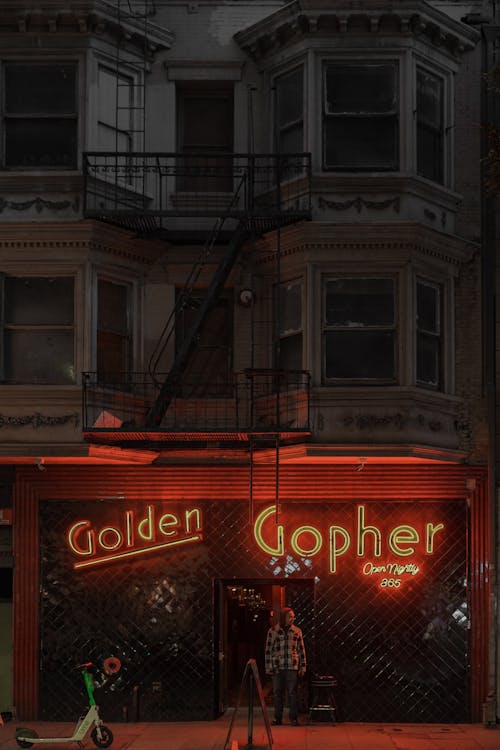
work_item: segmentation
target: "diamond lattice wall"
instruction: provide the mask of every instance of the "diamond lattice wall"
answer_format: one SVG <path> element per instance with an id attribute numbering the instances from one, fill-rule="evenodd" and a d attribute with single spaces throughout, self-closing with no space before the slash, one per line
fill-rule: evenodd
<path id="1" fill-rule="evenodd" d="M 311 673 L 334 674 L 338 680 L 337 697 L 341 719 L 352 721 L 402 721 L 455 722 L 468 720 L 468 639 L 466 511 L 464 502 L 365 502 L 367 523 L 383 530 L 383 557 L 385 553 L 385 530 L 396 524 L 425 519 L 446 522 L 434 555 L 423 556 L 419 575 L 407 577 L 401 590 L 381 589 L 380 577 L 360 575 L 362 560 L 352 551 L 338 558 L 337 573 L 331 574 L 328 563 L 328 528 L 332 523 L 349 529 L 354 540 L 354 504 L 344 503 L 296 503 L 282 511 L 284 525 L 294 515 L 323 530 L 323 548 L 314 558 L 269 556 L 257 547 L 248 519 L 248 508 L 244 502 L 200 502 L 204 520 L 204 542 L 85 570 L 73 570 L 74 557 L 65 542 L 68 527 L 78 519 L 91 519 L 97 528 L 115 524 L 120 501 L 90 501 L 81 503 L 45 501 L 41 504 L 41 719 L 75 720 L 84 705 L 83 683 L 74 665 L 89 660 L 100 662 L 111 654 L 122 659 L 122 670 L 97 695 L 106 721 L 138 718 L 142 721 L 210 719 L 215 715 L 216 650 L 214 581 L 232 578 L 287 580 L 287 603 L 294 607 L 305 637 Z M 143 504 L 126 501 L 138 516 L 144 515 Z M 374 547 L 368 534 L 366 547 Z"/>

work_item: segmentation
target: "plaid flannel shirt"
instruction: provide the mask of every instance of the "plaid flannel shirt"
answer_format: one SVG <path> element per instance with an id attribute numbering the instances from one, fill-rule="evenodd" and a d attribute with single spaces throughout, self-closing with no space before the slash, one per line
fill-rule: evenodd
<path id="1" fill-rule="evenodd" d="M 269 629 L 266 640 L 265 655 L 265 668 L 266 674 L 273 674 L 278 671 L 287 669 L 305 672 L 306 668 L 306 656 L 302 633 L 301 629 L 292 624 L 288 629 L 284 629 L 279 626 L 275 626 Z"/>

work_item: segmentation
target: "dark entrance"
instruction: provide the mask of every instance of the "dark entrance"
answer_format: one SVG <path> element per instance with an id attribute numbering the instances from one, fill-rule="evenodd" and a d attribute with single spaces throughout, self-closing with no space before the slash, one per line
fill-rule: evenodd
<path id="1" fill-rule="evenodd" d="M 308 657 L 312 660 L 314 651 L 313 644 L 314 580 L 288 580 L 234 579 L 218 581 L 218 595 L 219 601 L 217 623 L 219 648 L 218 659 L 218 704 L 220 713 L 236 704 L 245 667 L 249 659 L 255 659 L 258 669 L 266 701 L 271 702 L 271 685 L 266 679 L 264 657 L 265 642 L 267 631 L 276 614 L 285 606 L 291 606 L 295 610 L 297 623 L 303 631 Z M 242 704 L 246 704 L 246 694 L 243 690 Z"/>

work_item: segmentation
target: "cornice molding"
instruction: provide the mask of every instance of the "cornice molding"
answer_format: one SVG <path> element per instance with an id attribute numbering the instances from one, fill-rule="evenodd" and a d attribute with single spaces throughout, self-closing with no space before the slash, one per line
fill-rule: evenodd
<path id="1" fill-rule="evenodd" d="M 471 261 L 479 249 L 478 245 L 453 235 L 448 235 L 416 223 L 396 223 L 364 225 L 311 222 L 305 222 L 299 225 L 281 230 L 281 257 L 325 250 L 331 251 L 367 252 L 373 253 L 387 251 L 414 253 L 433 258 L 457 268 Z M 256 254 L 255 261 L 256 266 L 263 266 L 276 263 L 276 235 L 271 233 L 254 244 Z"/>
<path id="2" fill-rule="evenodd" d="M 331 0 L 294 0 L 255 24 L 235 34 L 234 38 L 241 48 L 257 60 L 271 56 L 285 46 L 305 36 L 319 37 L 337 35 L 359 37 L 368 45 L 370 35 L 394 38 L 394 36 L 411 36 L 422 39 L 429 45 L 442 50 L 456 60 L 467 50 L 473 49 L 480 39 L 479 32 L 463 23 L 457 21 L 424 0 L 390 0 L 386 3 L 376 0 L 351 0 L 332 4 Z"/>
<path id="3" fill-rule="evenodd" d="M 126 42 L 129 46 L 138 48 L 149 56 L 162 49 L 170 49 L 174 38 L 173 33 L 150 20 L 152 15 L 136 14 L 129 11 L 124 2 L 120 12 L 117 4 L 103 0 L 42 0 L 22 3 L 18 0 L 0 0 L 0 34 L 15 33 L 22 35 L 41 34 L 76 34 L 86 36 L 94 34 L 100 36 L 106 34 L 121 42 Z"/>
<path id="4" fill-rule="evenodd" d="M 0 251 L 44 250 L 61 249 L 95 251 L 103 252 L 152 266 L 165 250 L 165 242 L 139 239 L 134 233 L 93 220 L 82 220 L 74 222 L 4 222 L 0 223 Z"/>

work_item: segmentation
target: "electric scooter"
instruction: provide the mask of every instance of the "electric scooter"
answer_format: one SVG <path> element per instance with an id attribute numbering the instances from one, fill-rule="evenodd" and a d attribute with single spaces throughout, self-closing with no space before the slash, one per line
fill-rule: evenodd
<path id="1" fill-rule="evenodd" d="M 107 748 L 113 743 L 113 732 L 103 724 L 99 714 L 99 709 L 94 699 L 95 677 L 97 669 L 91 661 L 78 666 L 83 677 L 87 693 L 89 704 L 87 712 L 80 717 L 73 732 L 72 736 L 64 737 L 40 738 L 35 730 L 21 727 L 16 729 L 16 740 L 20 748 L 29 748 L 36 744 L 76 742 L 80 748 L 84 748 L 83 741 L 88 731 L 93 726 L 90 733 L 91 739 L 98 748 Z M 121 664 L 118 658 L 110 657 L 104 661 L 104 673 L 109 676 L 119 671 Z M 102 686 L 107 680 L 107 676 L 98 686 Z"/>

